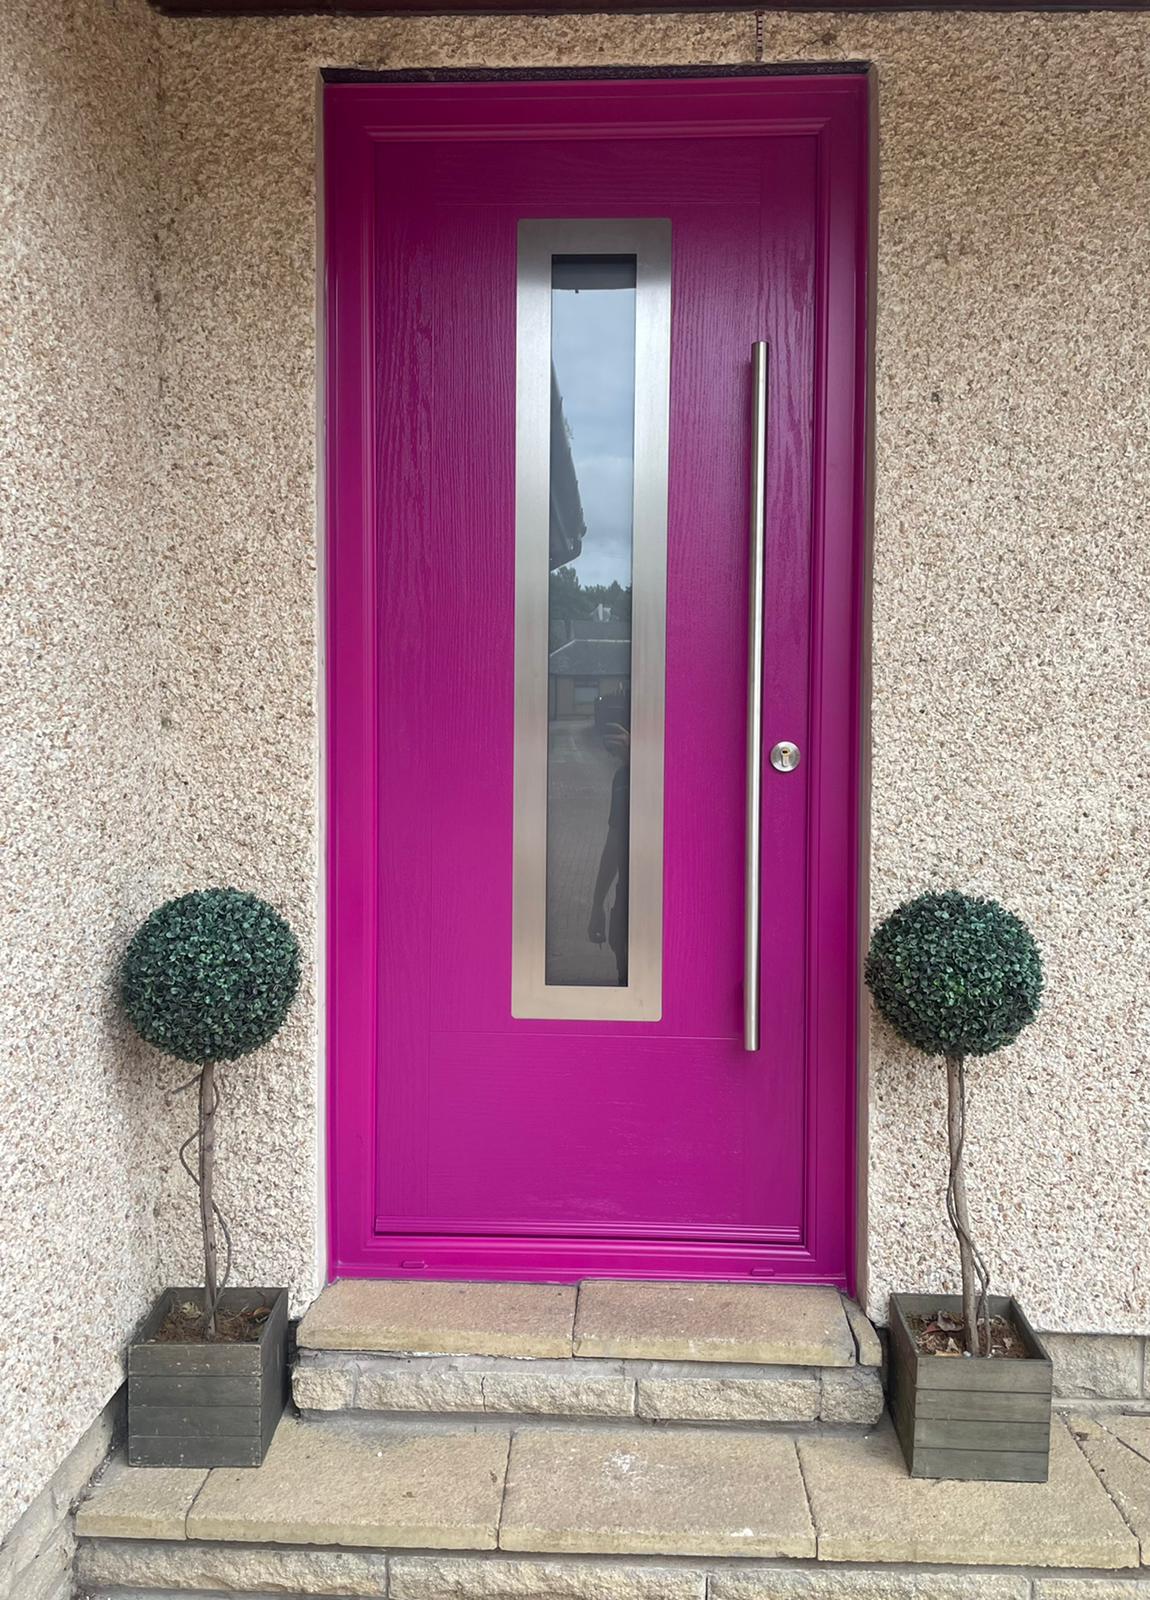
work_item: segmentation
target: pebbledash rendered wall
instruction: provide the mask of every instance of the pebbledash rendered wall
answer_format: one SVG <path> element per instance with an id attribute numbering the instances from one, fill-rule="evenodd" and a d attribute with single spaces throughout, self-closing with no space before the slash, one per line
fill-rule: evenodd
<path id="1" fill-rule="evenodd" d="M 1050 995 L 1040 1022 L 1010 1054 L 975 1066 L 970 1150 L 979 1230 L 997 1274 L 1046 1329 L 1150 1331 L 1150 1112 L 1146 962 L 1148 883 L 1145 612 L 1150 598 L 1150 284 L 1150 15 L 679 15 L 668 17 L 156 20 L 141 0 L 74 0 L 56 9 L 10 0 L 0 30 L 22 84 L 8 290 L 29 368 L 2 479 L 23 560 L 12 625 L 24 648 L 16 690 L 13 838 L 7 1035 L 18 1093 L 5 1092 L 8 1221 L 17 1220 L 16 1270 L 6 1291 L 0 1529 L 30 1500 L 118 1383 L 120 1347 L 156 1284 L 196 1273 L 193 1208 L 172 1153 L 189 1126 L 177 1070 L 132 1047 L 115 1021 L 109 975 L 132 921 L 163 896 L 209 882 L 238 882 L 282 906 L 314 956 L 320 857 L 316 469 L 316 107 L 320 67 L 582 66 L 865 60 L 877 64 L 880 101 L 871 905 L 877 917 L 911 892 L 950 884 L 998 895 L 1032 922 L 1047 956 Z M 315 965 L 289 1031 L 267 1053 L 229 1074 L 220 1189 L 236 1225 L 238 1280 L 290 1283 L 299 1309 L 320 1279 L 322 1102 Z M 880 1317 L 889 1289 L 953 1283 L 942 1205 L 942 1076 L 874 1028 L 869 1059 L 869 1305 Z M 1127 1393 L 1139 1392 L 1130 1346 L 1112 1347 Z"/>
<path id="2" fill-rule="evenodd" d="M 1033 924 L 1047 957 L 1050 995 L 1040 1022 L 1010 1054 L 974 1067 L 970 1155 L 981 1236 L 997 1273 L 1047 1329 L 1150 1329 L 1150 1020 L 1145 979 L 1148 888 L 1145 611 L 1150 597 L 1150 16 L 769 16 L 758 48 L 754 14 L 647 17 L 177 21 L 164 27 L 162 294 L 168 339 L 165 412 L 181 465 L 169 511 L 201 620 L 189 662 L 188 716 L 211 750 L 199 816 L 209 872 L 277 855 L 271 881 L 287 888 L 315 852 L 312 606 L 317 72 L 324 65 L 370 68 L 705 63 L 855 59 L 877 63 L 880 101 L 874 648 L 872 908 L 878 916 L 913 891 L 952 884 L 1000 896 Z M 874 1028 L 869 1086 L 869 1297 L 879 1315 L 889 1289 L 954 1280 L 942 1206 L 944 1077 Z M 257 1067 L 248 1076 L 241 1137 L 291 1167 L 313 1143 L 312 1088 Z M 244 1227 L 276 1269 L 302 1261 L 313 1220 L 254 1193 Z"/>
<path id="3" fill-rule="evenodd" d="M 142 0 L 113 9 L 103 0 L 56 6 L 13 0 L 0 7 L 0 345 L 0 770 L 2 909 L 0 964 L 0 1534 L 43 1488 L 122 1380 L 121 1344 L 162 1274 L 157 1174 L 172 1159 L 154 1060 L 127 1037 L 115 1014 L 110 973 L 127 931 L 173 879 L 164 836 L 161 635 L 171 615 L 164 526 L 155 513 L 160 317 L 156 299 L 158 31 Z M 47 1490 L 31 1538 L 0 1549 L 0 1595 L 25 1593 L 11 1566 L 34 1554 L 52 1571 L 66 1566 L 66 1548 L 41 1549 L 56 1514 Z"/>

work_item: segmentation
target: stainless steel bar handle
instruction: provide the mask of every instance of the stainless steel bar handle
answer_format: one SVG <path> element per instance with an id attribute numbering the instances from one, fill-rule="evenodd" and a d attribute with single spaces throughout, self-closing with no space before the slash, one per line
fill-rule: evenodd
<path id="1" fill-rule="evenodd" d="M 750 554 L 746 782 L 744 1031 L 744 1047 L 748 1052 L 760 1049 L 760 998 L 761 812 L 763 725 L 762 687 L 764 643 L 764 586 L 766 526 L 766 452 L 769 394 L 769 346 L 761 340 L 752 344 L 752 440 L 750 498 Z"/>

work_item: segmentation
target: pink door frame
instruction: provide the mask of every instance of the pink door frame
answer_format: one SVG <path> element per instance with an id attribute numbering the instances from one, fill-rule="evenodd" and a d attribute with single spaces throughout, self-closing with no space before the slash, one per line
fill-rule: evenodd
<path id="1" fill-rule="evenodd" d="M 328 1174 L 330 1277 L 419 1274 L 432 1265 L 436 1276 L 563 1280 L 586 1275 L 587 1250 L 556 1240 L 509 1239 L 494 1253 L 488 1241 L 374 1234 L 379 1020 L 371 986 L 378 950 L 372 894 L 378 839 L 378 750 L 370 683 L 374 593 L 371 527 L 376 484 L 371 398 L 373 305 L 370 173 L 380 143 L 430 139 L 528 138 L 561 129 L 563 137 L 652 136 L 700 124 L 700 104 L 713 129 L 814 134 L 819 141 L 820 217 L 812 605 L 810 881 L 807 912 L 808 1216 L 836 1212 L 844 1239 L 855 1240 L 864 863 L 870 472 L 871 199 L 869 78 L 858 76 L 565 82 L 558 102 L 555 82 L 410 85 L 328 85 L 325 100 L 326 156 L 327 438 Z M 629 1259 L 625 1248 L 603 1251 L 603 1276 L 743 1277 L 705 1247 L 667 1273 Z M 843 1269 L 805 1271 L 797 1254 L 793 1276 L 855 1285 L 855 1253 L 848 1242 Z M 570 104 L 581 89 L 594 92 L 594 111 Z M 818 1126 L 821 1097 L 836 1108 Z"/>

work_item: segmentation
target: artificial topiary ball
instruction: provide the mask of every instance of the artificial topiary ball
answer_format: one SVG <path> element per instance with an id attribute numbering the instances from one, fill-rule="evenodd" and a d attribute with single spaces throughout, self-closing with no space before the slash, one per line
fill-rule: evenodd
<path id="1" fill-rule="evenodd" d="M 145 1041 L 182 1060 L 199 1064 L 235 1059 L 265 1044 L 279 1030 L 301 981 L 298 941 L 286 921 L 269 905 L 255 896 L 230 888 L 192 892 L 163 905 L 147 918 L 130 941 L 121 969 L 121 991 L 127 1015 Z"/>
<path id="2" fill-rule="evenodd" d="M 1021 920 L 994 901 L 953 891 L 925 894 L 897 908 L 874 932 L 866 965 L 866 980 L 880 1012 L 905 1040 L 929 1055 L 985 1055 L 1011 1043 L 1036 1016 L 1043 987 L 1042 959 L 1032 934 Z"/>

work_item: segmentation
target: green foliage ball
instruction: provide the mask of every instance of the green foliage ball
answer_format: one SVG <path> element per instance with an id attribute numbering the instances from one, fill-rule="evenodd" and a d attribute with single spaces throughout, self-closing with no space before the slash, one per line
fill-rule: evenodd
<path id="1" fill-rule="evenodd" d="M 907 1042 L 930 1055 L 985 1055 L 1013 1042 L 1037 1013 L 1043 986 L 1042 960 L 1036 943 L 1025 923 L 995 901 L 952 891 L 925 894 L 898 907 L 874 932 L 866 965 L 866 979 L 880 1013 Z"/>
<path id="2" fill-rule="evenodd" d="M 269 905 L 255 896 L 230 888 L 194 891 L 164 904 L 146 919 L 130 941 L 122 964 L 120 986 L 126 1012 L 136 1030 L 148 1043 L 181 1060 L 198 1064 L 237 1059 L 268 1042 L 280 1028 L 300 984 L 300 946 L 288 923 Z"/>

